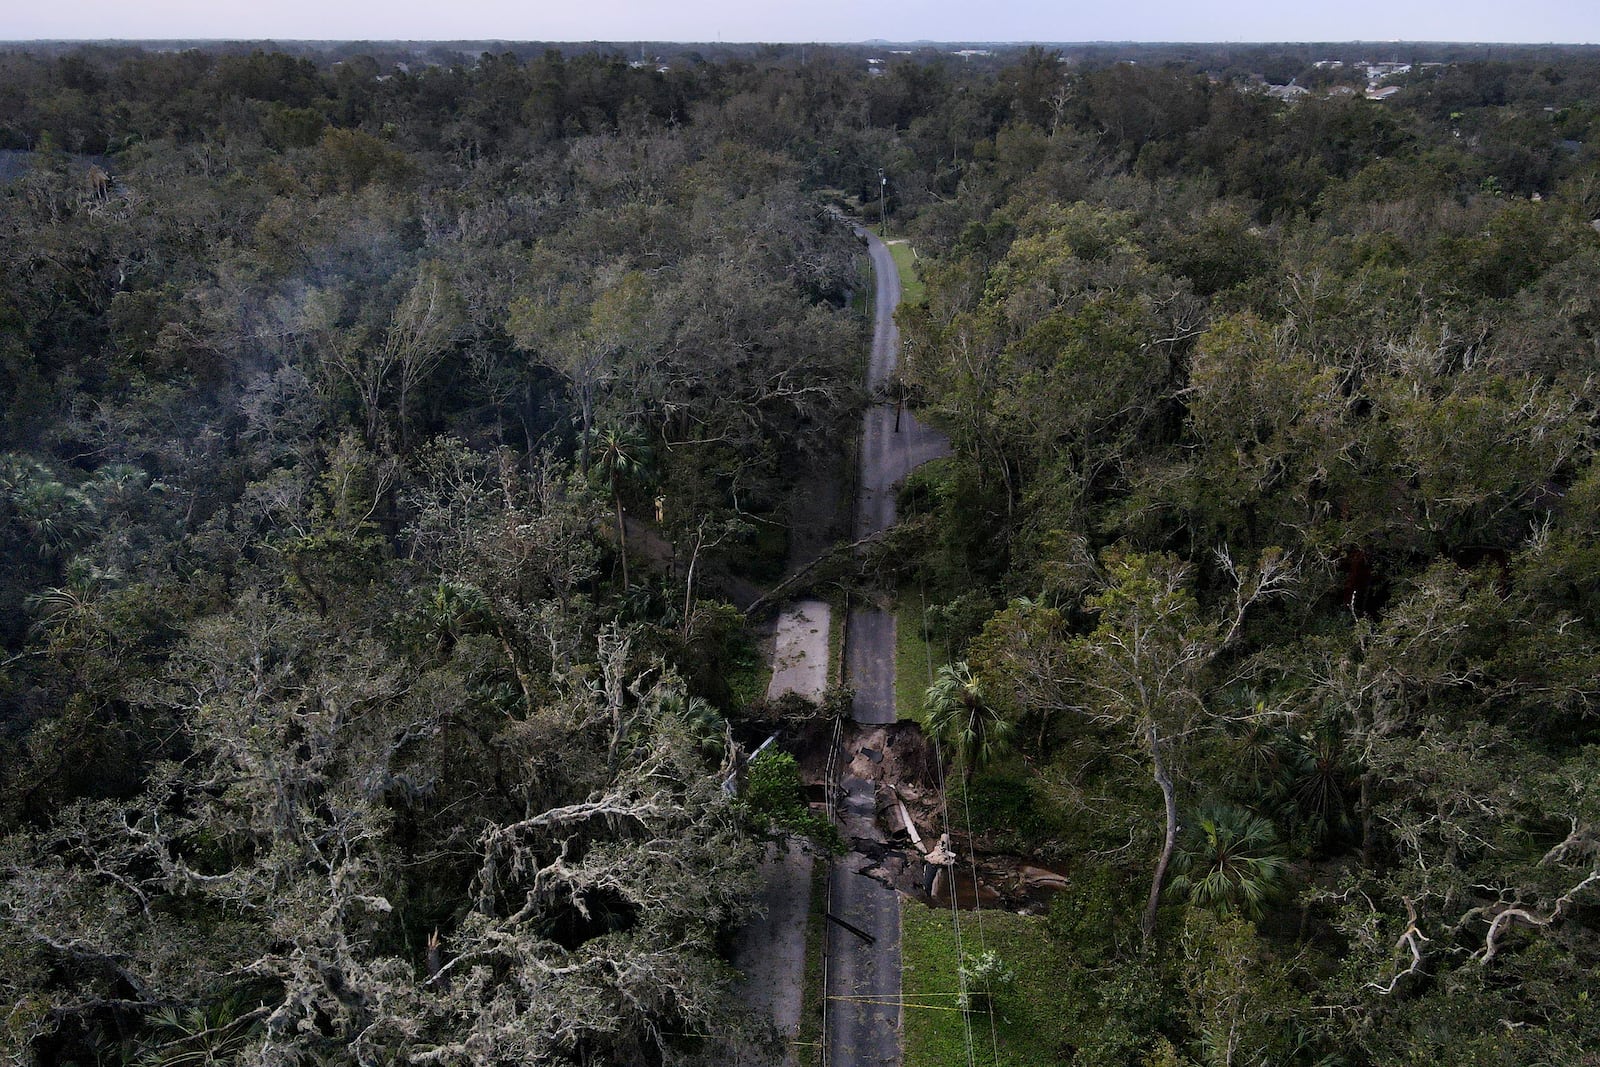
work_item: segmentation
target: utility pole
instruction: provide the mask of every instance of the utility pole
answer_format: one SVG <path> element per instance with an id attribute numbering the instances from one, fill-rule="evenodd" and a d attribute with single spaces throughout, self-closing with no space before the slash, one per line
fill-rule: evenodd
<path id="1" fill-rule="evenodd" d="M 886 188 L 887 180 L 883 169 L 879 168 L 880 184 L 880 237 L 886 237 Z"/>

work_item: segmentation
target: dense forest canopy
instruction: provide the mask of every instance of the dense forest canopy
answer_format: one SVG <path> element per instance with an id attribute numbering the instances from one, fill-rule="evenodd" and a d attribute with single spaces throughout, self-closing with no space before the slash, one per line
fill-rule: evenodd
<path id="1" fill-rule="evenodd" d="M 729 599 L 784 570 L 795 471 L 834 463 L 859 401 L 862 274 L 843 210 L 875 220 L 881 172 L 891 223 L 918 243 L 928 294 L 903 312 L 905 393 L 951 436 L 955 451 L 905 487 L 905 520 L 869 568 L 933 599 L 930 627 L 1008 728 L 970 780 L 983 833 L 1072 868 L 1050 920 L 1078 1029 L 1063 1063 L 1576 1063 L 1600 1044 L 1586 983 L 1600 957 L 1600 653 L 1594 396 L 1600 367 L 1600 56 L 1594 50 L 1347 46 L 1016 49 L 965 59 L 935 50 L 777 49 L 634 56 L 634 50 L 452 52 L 72 49 L 0 52 L 0 1051 L 24 1063 L 583 1063 L 714 1062 L 750 1028 L 729 997 L 726 936 L 747 915 L 763 817 L 721 790 L 733 751 L 771 721 L 739 683 L 751 636 Z"/>

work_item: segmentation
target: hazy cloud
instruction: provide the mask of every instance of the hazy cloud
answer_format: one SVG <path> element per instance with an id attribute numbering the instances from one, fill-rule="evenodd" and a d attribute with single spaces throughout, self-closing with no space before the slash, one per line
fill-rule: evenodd
<path id="1" fill-rule="evenodd" d="M 61 0 L 45 2 L 6 4 L 0 12 L 0 38 L 162 38 L 858 41 L 866 39 L 996 41 L 1172 40 L 1243 41 L 1388 39 L 1593 42 L 1600 39 L 1600 5 L 1594 0 L 1431 0 L 1326 0 L 1322 4 L 1259 0 L 1201 4 L 1188 0 L 1125 0 L 1113 3 L 1062 3 L 1057 0 L 814 0 L 804 3 L 764 3 L 751 0 L 560 0 L 463 0 L 455 3 L 409 0 L 286 0 L 249 4 L 212 0 Z"/>

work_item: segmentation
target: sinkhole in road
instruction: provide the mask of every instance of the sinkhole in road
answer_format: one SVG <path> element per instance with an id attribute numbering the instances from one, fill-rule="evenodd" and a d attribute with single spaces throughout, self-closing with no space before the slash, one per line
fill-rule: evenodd
<path id="1" fill-rule="evenodd" d="M 886 725 L 842 723 L 838 730 L 815 730 L 799 755 L 809 797 L 819 809 L 831 797 L 841 833 L 852 853 L 860 856 L 858 872 L 925 904 L 948 908 L 953 894 L 957 908 L 998 908 L 1025 913 L 1043 913 L 1056 893 L 1067 887 L 1067 873 L 1058 866 L 992 848 L 983 833 L 969 834 L 960 781 L 944 779 L 935 746 L 915 722 L 903 721 Z M 941 851 L 956 862 L 939 864 Z"/>

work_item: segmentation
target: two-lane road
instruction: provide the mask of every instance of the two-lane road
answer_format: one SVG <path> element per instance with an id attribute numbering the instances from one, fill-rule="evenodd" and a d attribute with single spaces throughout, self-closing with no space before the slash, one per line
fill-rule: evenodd
<path id="1" fill-rule="evenodd" d="M 828 924 L 826 1067 L 896 1067 L 901 1059 L 899 900 L 895 891 L 861 873 L 873 864 L 864 853 L 854 850 L 832 865 L 829 905 L 832 913 L 872 938 L 871 942 L 835 924 Z M 857 540 L 882 531 L 894 524 L 896 487 L 917 465 L 945 453 L 945 439 L 891 403 L 873 403 L 863 415 L 860 478 L 854 533 Z M 895 617 L 884 606 L 868 604 L 850 611 L 845 652 L 847 679 L 854 689 L 853 718 L 862 725 L 895 723 Z M 876 285 L 874 333 L 867 384 L 875 394 L 890 380 L 898 362 L 899 338 L 893 315 L 901 297 L 899 276 L 890 251 L 874 234 L 858 228 L 868 243 Z M 841 782 L 843 831 L 849 839 L 883 840 L 875 821 L 875 781 L 851 774 Z M 848 767 L 855 753 L 844 752 L 839 761 Z"/>
<path id="2" fill-rule="evenodd" d="M 916 466 L 948 453 L 945 437 L 920 423 L 911 412 L 898 409 L 895 403 L 873 403 L 863 415 L 860 448 L 860 481 L 856 504 L 854 537 L 859 540 L 887 530 L 896 520 L 896 488 Z M 874 604 L 852 610 L 847 631 L 846 670 L 855 692 L 854 717 L 860 723 L 882 724 L 895 722 L 894 691 L 895 620 L 893 614 Z M 893 315 L 902 294 L 898 272 L 888 247 L 869 231 L 857 229 L 867 238 L 876 285 L 874 334 L 868 371 L 868 389 L 876 395 L 890 380 L 898 366 L 899 336 Z"/>

